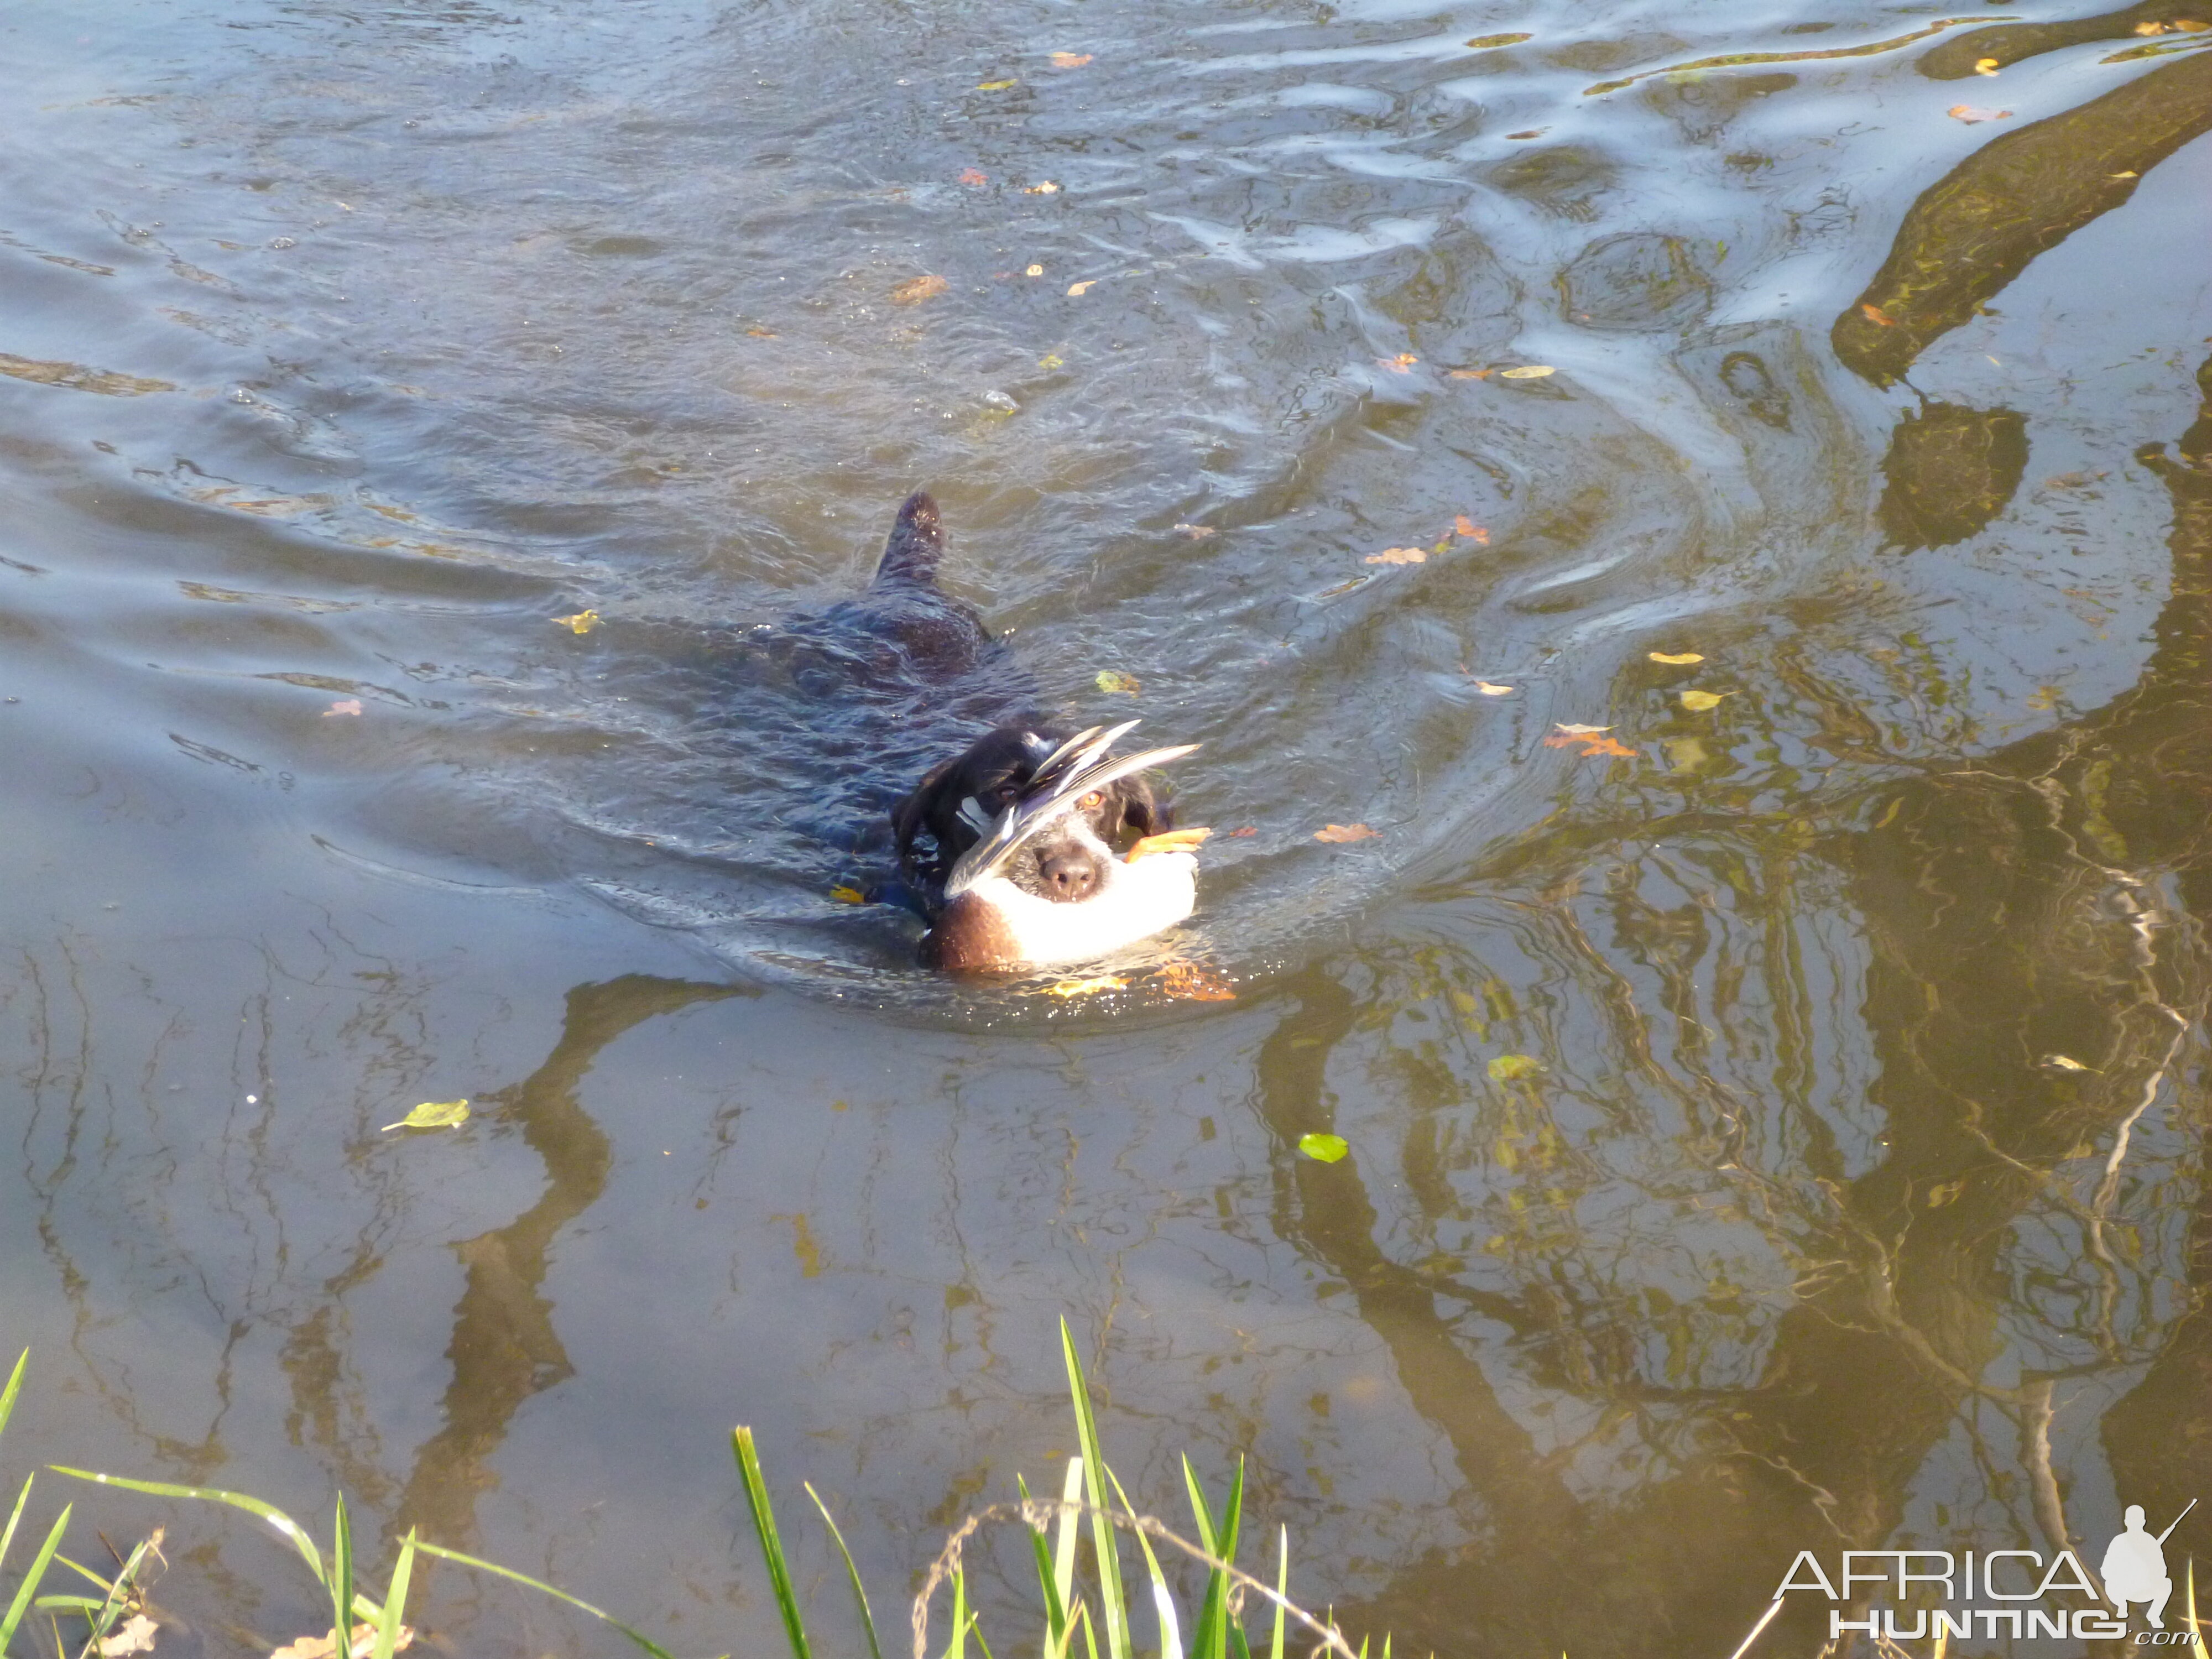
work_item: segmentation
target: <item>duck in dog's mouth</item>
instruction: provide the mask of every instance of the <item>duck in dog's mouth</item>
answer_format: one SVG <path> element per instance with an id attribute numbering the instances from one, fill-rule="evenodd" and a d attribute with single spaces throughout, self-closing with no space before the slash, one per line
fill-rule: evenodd
<path id="1" fill-rule="evenodd" d="M 1209 832 L 1171 830 L 1170 815 L 1137 775 L 1194 752 L 1198 744 L 1171 745 L 1114 758 L 1108 752 L 1138 721 L 1066 735 L 1020 725 L 998 727 L 956 760 L 934 769 L 892 812 L 903 870 L 935 899 L 933 922 L 921 947 L 924 963 L 952 971 L 1043 966 L 1103 956 L 1181 922 L 1195 908 L 1195 848 Z M 935 844 L 934 858 L 921 855 L 916 842 L 925 832 Z"/>

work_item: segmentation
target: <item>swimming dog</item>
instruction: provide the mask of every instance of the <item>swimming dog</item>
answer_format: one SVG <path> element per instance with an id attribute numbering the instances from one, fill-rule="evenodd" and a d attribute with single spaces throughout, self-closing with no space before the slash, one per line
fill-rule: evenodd
<path id="1" fill-rule="evenodd" d="M 1195 908 L 1195 832 L 1172 835 L 1172 813 L 1137 773 L 1191 752 L 1194 744 L 1109 759 L 1107 751 L 1138 722 L 1072 733 L 1033 716 L 1003 720 L 956 757 L 933 766 L 890 812 L 895 849 L 908 895 L 932 925 L 921 946 L 925 964 L 952 970 L 1042 965 L 1099 956 L 1176 924 Z M 933 498 L 919 491 L 902 505 L 866 594 L 838 607 L 838 621 L 893 646 L 915 666 L 942 675 L 965 673 L 995 647 L 974 611 L 939 591 L 935 579 L 943 549 L 942 522 Z"/>

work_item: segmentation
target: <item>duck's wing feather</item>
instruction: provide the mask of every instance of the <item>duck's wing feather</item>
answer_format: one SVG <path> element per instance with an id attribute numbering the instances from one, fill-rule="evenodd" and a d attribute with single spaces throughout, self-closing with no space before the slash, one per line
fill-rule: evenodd
<path id="1" fill-rule="evenodd" d="M 1056 777 L 1035 782 L 999 816 L 989 832 L 957 861 L 945 883 L 947 901 L 1000 870 L 1015 852 L 1039 832 L 1070 811 L 1085 793 L 1105 787 L 1147 767 L 1164 764 L 1194 751 L 1200 744 L 1190 744 L 1146 750 L 1112 760 L 1091 759 L 1081 764 L 1063 763 Z M 1132 721 L 1095 740 L 1071 739 L 1069 744 L 1085 743 L 1084 752 L 1092 757 L 1137 722 Z"/>

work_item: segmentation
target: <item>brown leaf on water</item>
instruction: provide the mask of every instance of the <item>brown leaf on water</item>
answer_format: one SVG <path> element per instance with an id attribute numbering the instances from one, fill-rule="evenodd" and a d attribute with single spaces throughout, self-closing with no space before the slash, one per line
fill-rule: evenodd
<path id="1" fill-rule="evenodd" d="M 1224 1001 L 1237 1000 L 1232 981 L 1224 971 L 1207 964 L 1190 962 L 1177 962 L 1168 964 L 1159 975 L 1158 987 L 1166 996 L 1180 1000 L 1210 1001 Z"/>
<path id="2" fill-rule="evenodd" d="M 1246 826 L 1228 832 L 1231 838 L 1249 838 L 1257 835 L 1256 826 Z"/>
<path id="3" fill-rule="evenodd" d="M 1051 54 L 1050 61 L 1054 68 L 1065 70 L 1082 67 L 1092 62 L 1092 54 L 1056 51 Z"/>
<path id="4" fill-rule="evenodd" d="M 1894 320 L 1879 307 L 1869 302 L 1860 305 L 1860 311 L 1868 319 L 1885 327 L 1895 325 Z"/>
<path id="5" fill-rule="evenodd" d="M 1380 833 L 1361 822 L 1349 825 L 1327 824 L 1322 830 L 1315 832 L 1313 839 L 1327 843 L 1349 843 L 1378 836 Z"/>
<path id="6" fill-rule="evenodd" d="M 1638 751 L 1607 736 L 1596 735 L 1586 731 L 1580 732 L 1563 730 L 1543 738 L 1544 745 L 1557 748 L 1566 748 L 1578 744 L 1583 745 L 1580 751 L 1582 758 L 1597 756 L 1632 757 Z"/>
<path id="7" fill-rule="evenodd" d="M 360 716 L 362 712 L 362 703 L 359 698 L 336 700 L 322 712 L 322 717 L 327 718 L 337 716 Z"/>
<path id="8" fill-rule="evenodd" d="M 2001 65 L 1997 58 L 1985 57 L 1976 61 L 1973 66 L 1975 73 L 1981 76 L 1995 77 L 1999 72 Z"/>
<path id="9" fill-rule="evenodd" d="M 1949 107 L 1947 113 L 1952 118 L 1967 125 L 2010 118 L 2014 112 L 2008 110 L 1997 110 L 1962 104 Z"/>
<path id="10" fill-rule="evenodd" d="M 1218 533 L 1215 527 L 1185 522 L 1179 522 L 1174 526 L 1173 529 L 1195 541 L 1208 538 Z"/>
<path id="11" fill-rule="evenodd" d="M 775 332 L 762 328 L 748 328 L 745 331 L 748 337 L 752 337 L 770 339 L 777 337 Z"/>
<path id="12" fill-rule="evenodd" d="M 1214 833 L 1210 828 L 1191 828 L 1165 831 L 1140 838 L 1133 844 L 1125 856 L 1124 862 L 1133 864 L 1143 857 L 1163 852 L 1194 852 Z"/>
<path id="13" fill-rule="evenodd" d="M 1479 544 L 1488 545 L 1490 539 L 1489 531 L 1474 524 L 1468 515 L 1462 514 L 1455 516 L 1454 522 L 1454 531 L 1457 536 L 1475 540 Z"/>
<path id="14" fill-rule="evenodd" d="M 1490 368 L 1478 369 L 1454 369 L 1448 371 L 1449 378 L 1480 380 L 1487 379 L 1497 371 Z"/>
<path id="15" fill-rule="evenodd" d="M 976 167 L 970 167 L 964 169 L 959 176 L 958 182 L 963 185 L 978 186 L 988 185 L 989 177 Z"/>
<path id="16" fill-rule="evenodd" d="M 1368 564 L 1402 565 L 1425 562 L 1429 555 L 1425 550 L 1410 547 L 1393 547 L 1366 557 L 1364 562 Z"/>
<path id="17" fill-rule="evenodd" d="M 946 277 L 937 274 L 926 274 L 892 288 L 890 297 L 893 303 L 902 305 L 915 305 L 946 291 L 950 285 Z"/>
<path id="18" fill-rule="evenodd" d="M 326 1630 L 321 1636 L 304 1637 L 272 1652 L 270 1659 L 333 1659 L 337 1646 L 334 1632 Z M 354 1625 L 348 1646 L 349 1659 L 365 1659 L 374 1651 L 378 1632 L 375 1626 L 365 1622 Z M 412 1627 L 402 1625 L 394 1641 L 394 1651 L 404 1650 L 411 1645 L 416 1632 Z"/>
<path id="19" fill-rule="evenodd" d="M 1408 374 L 1412 367 L 1419 362 L 1419 358 L 1411 353 L 1403 353 L 1393 358 L 1376 360 L 1379 366 L 1395 373 Z"/>

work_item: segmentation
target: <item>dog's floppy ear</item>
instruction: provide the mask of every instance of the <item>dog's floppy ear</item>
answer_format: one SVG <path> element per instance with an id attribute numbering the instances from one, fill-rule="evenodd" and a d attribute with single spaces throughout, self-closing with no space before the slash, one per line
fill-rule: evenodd
<path id="1" fill-rule="evenodd" d="M 926 774 L 913 791 L 895 805 L 890 814 L 897 856 L 902 870 L 907 869 L 913 855 L 913 842 L 919 833 L 927 827 L 927 821 L 946 780 L 958 763 L 957 757 L 940 763 Z"/>
<path id="2" fill-rule="evenodd" d="M 1141 837 L 1163 833 L 1172 828 L 1174 814 L 1171 804 L 1161 802 L 1141 776 L 1129 776 L 1112 786 L 1115 799 L 1119 807 L 1121 824 Z"/>

